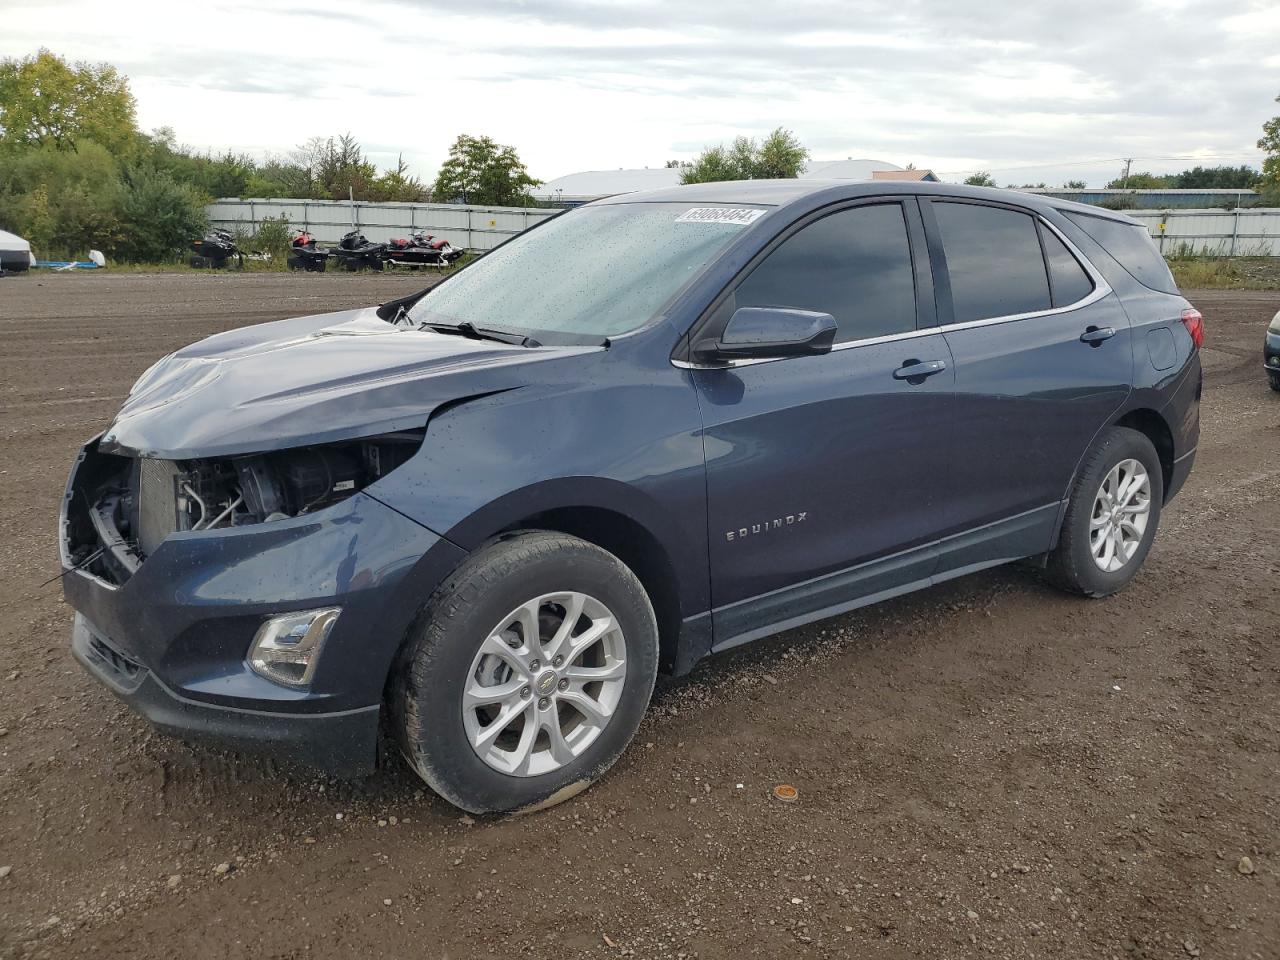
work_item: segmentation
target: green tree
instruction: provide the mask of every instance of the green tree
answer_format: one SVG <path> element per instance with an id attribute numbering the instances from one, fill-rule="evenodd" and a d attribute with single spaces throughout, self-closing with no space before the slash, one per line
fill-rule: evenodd
<path id="1" fill-rule="evenodd" d="M 530 176 L 514 147 L 501 145 L 488 137 L 473 137 L 465 134 L 459 136 L 450 149 L 448 158 L 440 169 L 432 191 L 436 201 L 499 206 L 530 206 L 534 202 L 528 191 L 542 182 Z"/>
<path id="2" fill-rule="evenodd" d="M 1117 178 L 1107 183 L 1106 189 L 1158 189 L 1167 188 L 1172 184 L 1169 177 L 1155 175 L 1149 172 L 1133 172 L 1128 175 Z"/>
<path id="3" fill-rule="evenodd" d="M 391 202 L 414 202 L 428 200 L 428 191 L 422 182 L 409 175 L 407 165 L 400 154 L 395 169 L 386 171 L 376 178 L 371 185 L 368 199 L 376 201 Z"/>
<path id="4" fill-rule="evenodd" d="M 969 176 L 963 181 L 966 185 L 986 187 L 995 187 L 996 183 L 994 179 L 988 171 L 978 171 Z"/>
<path id="5" fill-rule="evenodd" d="M 151 263 L 166 261 L 185 250 L 189 250 L 192 242 L 203 235 L 208 226 L 204 208 L 207 198 L 193 186 L 177 182 L 167 173 L 144 168 L 125 172 L 121 187 L 120 210 L 124 236 L 118 251 L 122 259 Z"/>
<path id="6" fill-rule="evenodd" d="M 135 121 L 135 102 L 125 77 L 108 64 L 69 63 L 43 47 L 34 57 L 0 59 L 0 143 L 31 146 L 52 146 L 64 150 L 75 150 L 81 140 L 92 140 L 120 155 L 128 150 L 138 134 Z"/>
<path id="7" fill-rule="evenodd" d="M 51 145 L 4 149 L 0 158 L 0 218 L 5 229 L 15 230 L 32 242 L 40 257 L 79 256 L 94 247 L 114 253 L 123 236 L 119 216 L 119 161 L 108 149 L 85 139 L 74 154 Z"/>
<path id="8" fill-rule="evenodd" d="M 1082 190 L 1087 189 L 1087 181 L 1075 179 L 1077 180 L 1069 180 L 1064 184 L 1064 188 L 1070 190 Z"/>
<path id="9" fill-rule="evenodd" d="M 718 145 L 706 148 L 692 164 L 682 167 L 681 182 L 685 184 L 734 180 L 763 179 L 790 179 L 798 177 L 809 157 L 809 153 L 791 131 L 778 127 L 761 142 L 742 136 L 736 138 L 730 146 Z"/>
<path id="10" fill-rule="evenodd" d="M 1184 189 L 1251 189 L 1259 180 L 1259 172 L 1246 164 L 1241 166 L 1194 167 L 1170 177 L 1171 186 Z"/>
<path id="11" fill-rule="evenodd" d="M 1263 124 L 1263 136 L 1257 142 L 1258 149 L 1263 150 L 1267 155 L 1263 162 L 1260 186 L 1269 193 L 1280 191 L 1280 115 L 1270 119 Z M 1280 103 L 1280 95 L 1275 100 Z"/>

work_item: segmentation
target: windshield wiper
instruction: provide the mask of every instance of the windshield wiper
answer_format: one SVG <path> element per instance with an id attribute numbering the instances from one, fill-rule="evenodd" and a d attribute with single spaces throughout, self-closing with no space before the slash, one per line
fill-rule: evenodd
<path id="1" fill-rule="evenodd" d="M 542 345 L 539 341 L 526 335 L 489 328 L 478 327 L 469 321 L 461 321 L 455 324 L 423 322 L 418 329 L 429 329 L 440 333 L 465 336 L 470 339 L 495 341 L 530 347 L 537 347 Z"/>

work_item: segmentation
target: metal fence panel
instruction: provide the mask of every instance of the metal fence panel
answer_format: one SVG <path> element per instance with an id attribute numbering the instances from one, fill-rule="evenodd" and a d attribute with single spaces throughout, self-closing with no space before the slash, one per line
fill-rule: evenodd
<path id="1" fill-rule="evenodd" d="M 1125 214 L 1143 223 L 1163 253 L 1191 252 L 1213 256 L 1280 256 L 1280 209 L 1266 208 L 1238 208 L 1234 210 L 1214 209 L 1188 210 L 1125 210 Z"/>
<path id="2" fill-rule="evenodd" d="M 335 243 L 355 225 L 371 240 L 378 242 L 405 236 L 415 230 L 423 230 L 445 238 L 455 245 L 474 250 L 488 250 L 543 219 L 561 212 L 557 209 L 488 207 L 422 203 L 379 203 L 289 199 L 244 199 L 224 198 L 211 203 L 206 209 L 211 224 L 233 230 L 255 231 L 264 218 L 286 218 L 291 227 L 305 229 L 323 243 Z"/>
<path id="3" fill-rule="evenodd" d="M 355 224 L 370 240 L 385 241 L 419 229 L 443 237 L 455 245 L 484 252 L 545 218 L 561 212 L 557 209 L 490 207 L 421 203 L 377 203 L 287 199 L 220 199 L 206 207 L 213 225 L 252 232 L 265 217 L 285 217 L 292 227 L 305 228 L 323 243 L 335 243 Z M 1166 255 L 1187 250 L 1217 256 L 1280 256 L 1280 208 L 1238 208 L 1234 210 L 1213 209 L 1128 210 L 1124 213 L 1143 223 Z"/>

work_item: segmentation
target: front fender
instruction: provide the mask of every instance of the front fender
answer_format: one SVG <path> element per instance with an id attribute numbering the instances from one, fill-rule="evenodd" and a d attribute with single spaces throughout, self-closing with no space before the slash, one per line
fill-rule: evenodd
<path id="1" fill-rule="evenodd" d="M 705 479 L 700 417 L 695 393 L 679 371 L 668 366 L 656 382 L 602 384 L 603 377 L 589 374 L 575 383 L 537 386 L 479 399 L 445 411 L 430 422 L 423 446 L 410 462 L 365 490 L 369 494 L 470 552 L 497 534 L 549 510 L 595 508 L 621 515 L 647 530 L 663 547 L 677 577 L 681 612 L 686 618 L 709 609 Z"/>

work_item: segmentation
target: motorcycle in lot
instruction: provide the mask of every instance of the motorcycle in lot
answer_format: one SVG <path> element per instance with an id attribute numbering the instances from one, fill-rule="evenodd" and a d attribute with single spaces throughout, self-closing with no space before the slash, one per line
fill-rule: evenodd
<path id="1" fill-rule="evenodd" d="M 330 252 L 327 248 L 319 247 L 315 239 L 309 232 L 302 230 L 294 238 L 291 244 L 287 264 L 290 270 L 303 270 L 307 272 L 324 272 Z"/>
<path id="2" fill-rule="evenodd" d="M 387 261 L 389 265 L 413 267 L 431 266 L 442 267 L 449 266 L 462 256 L 465 251 L 454 247 L 446 240 L 421 231 L 416 231 L 408 238 L 397 238 L 390 241 L 387 248 Z"/>
<path id="3" fill-rule="evenodd" d="M 342 237 L 337 247 L 330 252 L 340 265 L 349 271 L 356 271 L 365 268 L 382 271 L 389 244 L 372 242 L 357 230 L 352 230 Z"/>
<path id="4" fill-rule="evenodd" d="M 191 267 L 216 269 L 225 268 L 233 257 L 237 260 L 238 267 L 243 268 L 244 256 L 237 246 L 234 236 L 228 231 L 218 228 L 212 228 L 203 238 L 193 241 L 192 246 L 195 252 L 189 262 Z"/>

